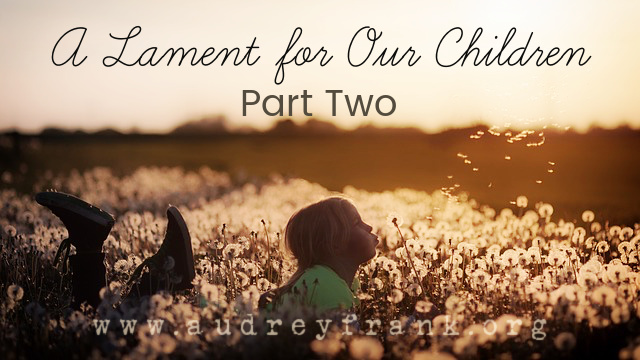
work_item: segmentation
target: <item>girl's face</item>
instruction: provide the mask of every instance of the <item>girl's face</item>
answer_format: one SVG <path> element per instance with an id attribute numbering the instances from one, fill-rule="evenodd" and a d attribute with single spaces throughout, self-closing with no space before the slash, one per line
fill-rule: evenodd
<path id="1" fill-rule="evenodd" d="M 353 258 L 358 265 L 363 263 L 373 258 L 376 253 L 375 249 L 379 242 L 377 235 L 371 233 L 373 228 L 362 220 L 355 207 L 350 207 L 348 211 L 351 222 L 351 236 L 349 242 L 344 250 L 346 256 Z"/>

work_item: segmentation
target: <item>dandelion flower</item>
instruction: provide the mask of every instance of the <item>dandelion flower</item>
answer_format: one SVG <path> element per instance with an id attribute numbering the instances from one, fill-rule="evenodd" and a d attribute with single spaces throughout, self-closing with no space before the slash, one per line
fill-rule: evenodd
<path id="1" fill-rule="evenodd" d="M 621 240 L 627 240 L 633 236 L 634 235 L 634 231 L 632 228 L 628 227 L 625 227 L 621 230 L 620 235 L 619 235 Z"/>
<path id="2" fill-rule="evenodd" d="M 415 297 L 419 296 L 422 292 L 420 284 L 416 283 L 412 283 L 407 287 L 406 291 L 409 296 L 411 296 Z"/>
<path id="3" fill-rule="evenodd" d="M 261 294 L 260 292 L 255 285 L 252 285 L 248 287 L 248 289 L 242 292 L 242 295 L 245 300 L 246 301 L 250 301 L 256 303 L 259 299 Z"/>
<path id="4" fill-rule="evenodd" d="M 621 232 L 621 227 L 616 225 L 609 227 L 609 233 L 611 237 L 615 238 L 619 236 Z"/>
<path id="5" fill-rule="evenodd" d="M 237 240 L 240 245 L 246 250 L 250 249 L 251 245 L 251 243 L 248 238 L 244 236 L 240 236 Z"/>
<path id="6" fill-rule="evenodd" d="M 516 203 L 517 207 L 522 208 L 526 208 L 528 204 L 528 199 L 526 196 L 522 195 L 516 198 Z"/>
<path id="7" fill-rule="evenodd" d="M 373 283 L 374 286 L 376 290 L 382 290 L 384 287 L 384 282 L 378 278 L 374 278 Z"/>
<path id="8" fill-rule="evenodd" d="M 550 216 L 553 214 L 554 210 L 552 205 L 550 204 L 544 203 L 539 206 L 538 211 L 541 217 L 545 218 Z"/>
<path id="9" fill-rule="evenodd" d="M 465 357 L 474 357 L 477 353 L 477 344 L 473 340 L 473 338 L 469 337 L 458 337 L 454 342 L 453 349 L 454 353 L 460 356 Z"/>
<path id="10" fill-rule="evenodd" d="M 458 267 L 457 267 L 452 270 L 451 274 L 452 280 L 453 278 L 456 282 L 463 277 L 464 273 L 462 269 Z"/>
<path id="11" fill-rule="evenodd" d="M 102 300 L 104 304 L 112 305 L 116 303 L 120 300 L 120 290 L 118 286 L 114 291 L 113 289 L 112 291 L 110 287 L 103 287 L 99 292 L 99 296 Z"/>
<path id="12" fill-rule="evenodd" d="M 390 259 L 388 259 L 384 261 L 382 265 L 382 268 L 389 272 L 391 272 L 397 269 L 397 263 L 394 261 Z"/>
<path id="13" fill-rule="evenodd" d="M 602 285 L 592 291 L 594 292 L 591 295 L 591 299 L 595 304 L 612 306 L 611 305 L 615 304 L 615 300 L 617 296 L 617 292 L 610 287 L 605 285 Z"/>
<path id="14" fill-rule="evenodd" d="M 200 292 L 204 297 L 208 303 L 213 303 L 218 301 L 219 291 L 218 293 L 218 288 L 214 285 L 207 283 L 206 283 L 201 287 Z"/>
<path id="15" fill-rule="evenodd" d="M 321 357 L 332 358 L 340 352 L 342 348 L 342 344 L 339 340 L 335 339 L 331 339 L 327 338 L 328 339 L 319 340 L 315 339 L 315 340 L 311 342 L 310 346 L 311 350 Z"/>
<path id="16" fill-rule="evenodd" d="M 349 345 L 349 352 L 352 358 L 360 360 L 360 359 L 364 359 L 368 360 L 373 359 L 377 360 L 381 359 L 384 353 L 384 348 L 380 342 L 376 338 L 370 337 L 359 337 L 351 341 Z"/>
<path id="17" fill-rule="evenodd" d="M 610 247 L 608 243 L 605 241 L 600 241 L 596 246 L 596 251 L 599 253 L 604 253 L 608 251 L 609 251 Z"/>
<path id="18" fill-rule="evenodd" d="M 609 266 L 606 273 L 608 278 L 612 281 L 619 284 L 620 283 L 624 282 L 627 278 L 627 268 L 623 265 L 612 265 L 614 266 Z"/>
<path id="19" fill-rule="evenodd" d="M 236 275 L 239 280 L 240 284 L 241 287 L 245 287 L 249 284 L 250 280 L 249 276 L 242 272 L 237 272 Z"/>
<path id="20" fill-rule="evenodd" d="M 119 259 L 114 265 L 114 269 L 115 271 L 120 273 L 127 272 L 129 268 L 129 264 L 128 260 L 123 259 Z"/>
<path id="21" fill-rule="evenodd" d="M 621 306 L 615 306 L 611 313 L 611 318 L 612 322 L 616 324 L 620 324 L 628 321 L 630 317 L 630 312 L 628 306 L 625 305 Z"/>
<path id="22" fill-rule="evenodd" d="M 16 302 L 20 301 L 23 297 L 24 293 L 24 291 L 22 287 L 16 284 L 12 284 L 7 288 L 7 292 L 8 298 L 11 301 Z"/>
<path id="23" fill-rule="evenodd" d="M 242 251 L 242 246 L 238 244 L 229 244 L 224 248 L 223 253 L 226 259 L 233 259 L 240 255 Z"/>
<path id="24" fill-rule="evenodd" d="M 401 258 L 407 258 L 408 256 L 406 251 L 404 247 L 400 247 L 396 249 L 395 252 L 396 257 Z"/>
<path id="25" fill-rule="evenodd" d="M 387 300 L 395 304 L 396 304 L 402 301 L 403 299 L 403 292 L 400 290 L 396 288 L 394 288 L 391 292 L 391 294 L 387 296 Z"/>
<path id="26" fill-rule="evenodd" d="M 489 276 L 484 270 L 480 269 L 473 271 L 472 275 L 476 283 L 481 286 L 486 284 L 489 278 Z"/>
<path id="27" fill-rule="evenodd" d="M 423 300 L 419 300 L 416 304 L 415 306 L 415 310 L 420 313 L 427 313 L 432 310 L 433 305 L 431 302 Z"/>
<path id="28" fill-rule="evenodd" d="M 142 217 L 138 213 L 134 213 L 129 216 L 129 221 L 132 227 L 135 228 L 139 227 L 141 225 L 142 221 Z"/>
<path id="29" fill-rule="evenodd" d="M 556 250 L 552 250 L 551 252 L 550 250 L 548 257 L 547 256 L 547 261 L 550 265 L 554 267 L 558 267 L 561 264 L 566 260 L 566 256 L 565 255 L 562 251 Z"/>
<path id="30" fill-rule="evenodd" d="M 267 291 L 271 289 L 272 285 L 266 278 L 261 278 L 257 280 L 256 284 L 259 290 L 262 291 Z"/>
<path id="31" fill-rule="evenodd" d="M 464 300 L 459 297 L 455 295 L 450 295 L 445 302 L 445 306 L 447 309 L 455 312 L 464 308 L 465 304 Z"/>
<path id="32" fill-rule="evenodd" d="M 501 259 L 504 264 L 512 267 L 516 265 L 518 263 L 519 259 L 519 254 L 513 249 L 508 249 L 502 254 Z"/>
<path id="33" fill-rule="evenodd" d="M 585 271 L 578 275 L 578 284 L 584 287 L 590 288 L 594 286 L 598 283 L 598 277 L 594 273 L 587 271 Z"/>
<path id="34" fill-rule="evenodd" d="M 527 251 L 527 256 L 531 263 L 536 263 L 536 264 L 541 262 L 541 255 L 540 248 L 536 246 L 531 246 Z"/>
<path id="35" fill-rule="evenodd" d="M 244 268 L 244 269 L 248 276 L 253 277 L 257 276 L 258 274 L 258 268 L 255 264 L 251 263 L 247 263 Z"/>
<path id="36" fill-rule="evenodd" d="M 582 213 L 582 220 L 587 223 L 590 223 L 594 221 L 595 217 L 595 216 L 594 212 L 590 210 L 587 210 Z"/>
<path id="37" fill-rule="evenodd" d="M 17 233 L 17 231 L 15 227 L 11 225 L 6 225 L 4 228 L 4 232 L 10 237 L 15 237 Z"/>

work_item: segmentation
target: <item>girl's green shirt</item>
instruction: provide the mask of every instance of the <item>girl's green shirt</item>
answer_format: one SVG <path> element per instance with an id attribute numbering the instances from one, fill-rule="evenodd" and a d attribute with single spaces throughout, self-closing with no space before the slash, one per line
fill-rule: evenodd
<path id="1" fill-rule="evenodd" d="M 359 300 L 354 294 L 359 291 L 360 283 L 355 276 L 350 288 L 347 284 L 338 274 L 329 267 L 324 265 L 315 265 L 305 271 L 297 281 L 289 292 L 283 294 L 278 306 L 303 305 L 312 307 L 321 312 L 338 309 L 351 309 L 359 305 Z"/>

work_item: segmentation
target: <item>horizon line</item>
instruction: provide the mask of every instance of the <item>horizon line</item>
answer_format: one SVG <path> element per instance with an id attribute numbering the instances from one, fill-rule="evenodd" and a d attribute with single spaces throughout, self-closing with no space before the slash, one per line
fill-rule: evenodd
<path id="1" fill-rule="evenodd" d="M 78 127 L 51 125 L 46 125 L 33 130 L 26 130 L 18 126 L 11 126 L 0 128 L 0 134 L 7 134 L 15 132 L 25 135 L 39 135 L 48 130 L 55 130 L 67 133 L 79 133 L 94 134 L 107 131 L 113 131 L 125 135 L 188 135 L 174 133 L 182 127 L 208 124 L 221 126 L 218 131 L 207 130 L 201 135 L 206 135 L 214 133 L 225 134 L 258 134 L 274 132 L 279 124 L 290 122 L 294 124 L 296 128 L 304 130 L 304 126 L 309 123 L 314 123 L 332 126 L 336 132 L 347 133 L 369 128 L 376 130 L 413 130 L 425 134 L 437 134 L 454 130 L 474 129 L 479 127 L 496 128 L 504 130 L 546 130 L 569 131 L 581 134 L 585 134 L 595 130 L 609 130 L 626 129 L 636 131 L 640 130 L 640 125 L 634 125 L 629 121 L 622 121 L 614 126 L 603 125 L 596 121 L 591 122 L 586 128 L 579 128 L 569 125 L 560 125 L 556 123 L 548 124 L 532 124 L 528 126 L 515 123 L 507 123 L 500 125 L 490 124 L 484 121 L 475 121 L 465 125 L 441 126 L 436 130 L 426 129 L 420 126 L 407 124 L 399 125 L 377 124 L 372 121 L 364 121 L 359 123 L 354 127 L 345 127 L 332 121 L 324 120 L 320 118 L 310 117 L 302 119 L 291 117 L 281 117 L 274 119 L 270 125 L 263 129 L 247 124 L 243 124 L 230 121 L 223 115 L 215 115 L 211 116 L 204 116 L 195 120 L 186 120 L 168 129 L 162 130 L 145 129 L 134 126 L 127 129 L 118 126 L 110 127 Z M 309 133 L 315 132 L 309 128 Z"/>

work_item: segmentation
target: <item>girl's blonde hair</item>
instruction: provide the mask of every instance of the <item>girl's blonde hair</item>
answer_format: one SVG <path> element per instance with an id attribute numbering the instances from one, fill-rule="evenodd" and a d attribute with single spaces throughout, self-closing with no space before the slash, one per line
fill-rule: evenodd
<path id="1" fill-rule="evenodd" d="M 318 264 L 322 264 L 328 259 L 334 256 L 340 244 L 344 244 L 350 239 L 353 220 L 349 214 L 349 209 L 355 209 L 354 205 L 347 199 L 340 197 L 331 197 L 302 208 L 289 219 L 285 232 L 285 244 L 288 249 L 298 261 L 298 270 L 304 270 Z"/>
<path id="2" fill-rule="evenodd" d="M 348 200 L 342 197 L 330 197 L 302 208 L 292 215 L 287 224 L 285 232 L 285 244 L 288 249 L 297 260 L 298 268 L 285 285 L 275 290 L 271 296 L 275 300 L 291 289 L 296 282 L 308 268 L 321 264 L 325 264 L 327 260 L 335 256 L 340 245 L 348 242 L 351 236 L 353 220 L 348 212 L 356 207 Z"/>

